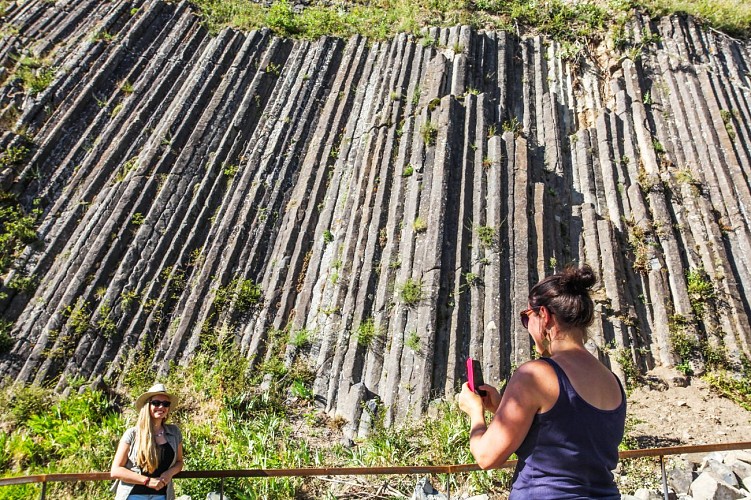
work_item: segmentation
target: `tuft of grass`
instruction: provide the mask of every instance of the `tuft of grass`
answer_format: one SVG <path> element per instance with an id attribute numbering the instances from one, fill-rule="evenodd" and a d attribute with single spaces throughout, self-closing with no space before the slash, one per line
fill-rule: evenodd
<path id="1" fill-rule="evenodd" d="M 421 340 L 419 335 L 416 330 L 412 330 L 408 332 L 405 342 L 405 346 L 409 348 L 414 352 L 419 353 L 421 349 Z"/>
<path id="2" fill-rule="evenodd" d="M 416 280 L 409 277 L 401 286 L 399 290 L 399 297 L 404 304 L 408 306 L 416 306 L 424 297 L 423 285 L 421 280 Z"/>
<path id="3" fill-rule="evenodd" d="M 427 222 L 423 219 L 421 217 L 417 217 L 413 222 L 412 226 L 415 233 L 422 233 L 426 232 L 427 228 Z"/>
<path id="4" fill-rule="evenodd" d="M 214 300 L 214 305 L 218 311 L 222 311 L 233 302 L 234 304 L 234 310 L 240 313 L 248 312 L 259 306 L 262 302 L 262 288 L 251 279 L 246 279 L 236 276 L 225 286 L 218 288 Z"/>
<path id="5" fill-rule="evenodd" d="M 36 207 L 27 213 L 13 195 L 0 191 L 0 274 L 4 274 L 9 268 L 16 256 L 20 254 L 24 247 L 37 241 L 36 226 L 42 210 Z"/>
<path id="6" fill-rule="evenodd" d="M 687 273 L 687 284 L 690 302 L 694 313 L 698 316 L 702 316 L 705 311 L 707 305 L 711 304 L 715 297 L 715 291 L 712 283 L 703 268 L 690 269 Z"/>
<path id="7" fill-rule="evenodd" d="M 431 122 L 429 121 L 422 124 L 420 130 L 420 134 L 426 146 L 430 146 L 435 144 L 437 137 L 438 130 L 436 126 Z"/>
<path id="8" fill-rule="evenodd" d="M 380 326 L 375 323 L 373 318 L 369 317 L 362 322 L 358 327 L 356 331 L 357 344 L 363 347 L 369 347 L 375 339 L 380 337 L 382 333 Z"/>
<path id="9" fill-rule="evenodd" d="M 497 236 L 497 231 L 494 226 L 486 225 L 481 225 L 483 226 L 478 226 L 476 230 L 482 246 L 485 248 L 494 248 L 498 245 Z"/>
<path id="10" fill-rule="evenodd" d="M 55 69 L 45 60 L 27 56 L 22 56 L 17 59 L 15 72 L 15 76 L 19 79 L 24 90 L 31 95 L 35 95 L 45 90 L 53 81 L 55 74 Z"/>

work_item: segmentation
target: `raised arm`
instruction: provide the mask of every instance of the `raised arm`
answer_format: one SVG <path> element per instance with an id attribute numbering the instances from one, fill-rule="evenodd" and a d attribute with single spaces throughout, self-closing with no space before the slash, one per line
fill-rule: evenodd
<path id="1" fill-rule="evenodd" d="M 551 398 L 549 378 L 545 372 L 546 368 L 537 362 L 531 362 L 521 366 L 512 376 L 490 424 L 486 426 L 482 401 L 480 397 L 469 390 L 465 383 L 459 398 L 460 408 L 470 416 L 470 450 L 478 464 L 484 469 L 499 467 L 519 448 L 531 426 L 533 418 L 543 406 L 547 406 Z"/>

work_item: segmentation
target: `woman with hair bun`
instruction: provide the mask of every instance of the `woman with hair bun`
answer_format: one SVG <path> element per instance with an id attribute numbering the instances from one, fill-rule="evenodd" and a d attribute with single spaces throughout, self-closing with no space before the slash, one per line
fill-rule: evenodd
<path id="1" fill-rule="evenodd" d="M 509 500 L 530 499 L 620 499 L 612 472 L 618 462 L 618 447 L 623 437 L 626 411 L 626 395 L 618 378 L 585 348 L 586 331 L 593 321 L 595 307 L 588 291 L 597 282 L 593 270 L 586 265 L 579 268 L 572 267 L 542 280 L 530 290 L 527 308 L 520 313 L 521 323 L 529 332 L 541 358 L 523 364 L 512 374 L 502 397 L 492 386 L 479 386 L 486 391 L 483 397 L 471 391 L 465 382 L 458 397 L 459 407 L 471 417 L 470 449 L 478 464 L 484 469 L 500 467 L 514 451 L 518 458 Z M 494 413 L 490 425 L 485 424 L 484 410 Z"/>

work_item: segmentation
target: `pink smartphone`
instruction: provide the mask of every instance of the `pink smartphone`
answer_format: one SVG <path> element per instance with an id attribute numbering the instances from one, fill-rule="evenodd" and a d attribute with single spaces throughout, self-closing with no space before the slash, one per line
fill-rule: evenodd
<path id="1" fill-rule="evenodd" d="M 466 362 L 468 385 L 471 390 L 481 396 L 485 396 L 487 391 L 479 389 L 479 387 L 484 384 L 480 362 L 469 357 Z"/>

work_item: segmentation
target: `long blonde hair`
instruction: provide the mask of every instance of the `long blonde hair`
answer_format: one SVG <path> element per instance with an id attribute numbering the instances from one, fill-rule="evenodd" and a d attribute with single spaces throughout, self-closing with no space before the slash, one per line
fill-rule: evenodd
<path id="1" fill-rule="evenodd" d="M 141 408 L 139 414 L 136 427 L 136 434 L 137 448 L 136 463 L 141 469 L 147 473 L 151 473 L 155 471 L 158 466 L 158 451 L 154 437 L 153 426 L 150 411 L 150 403 L 148 400 Z"/>

